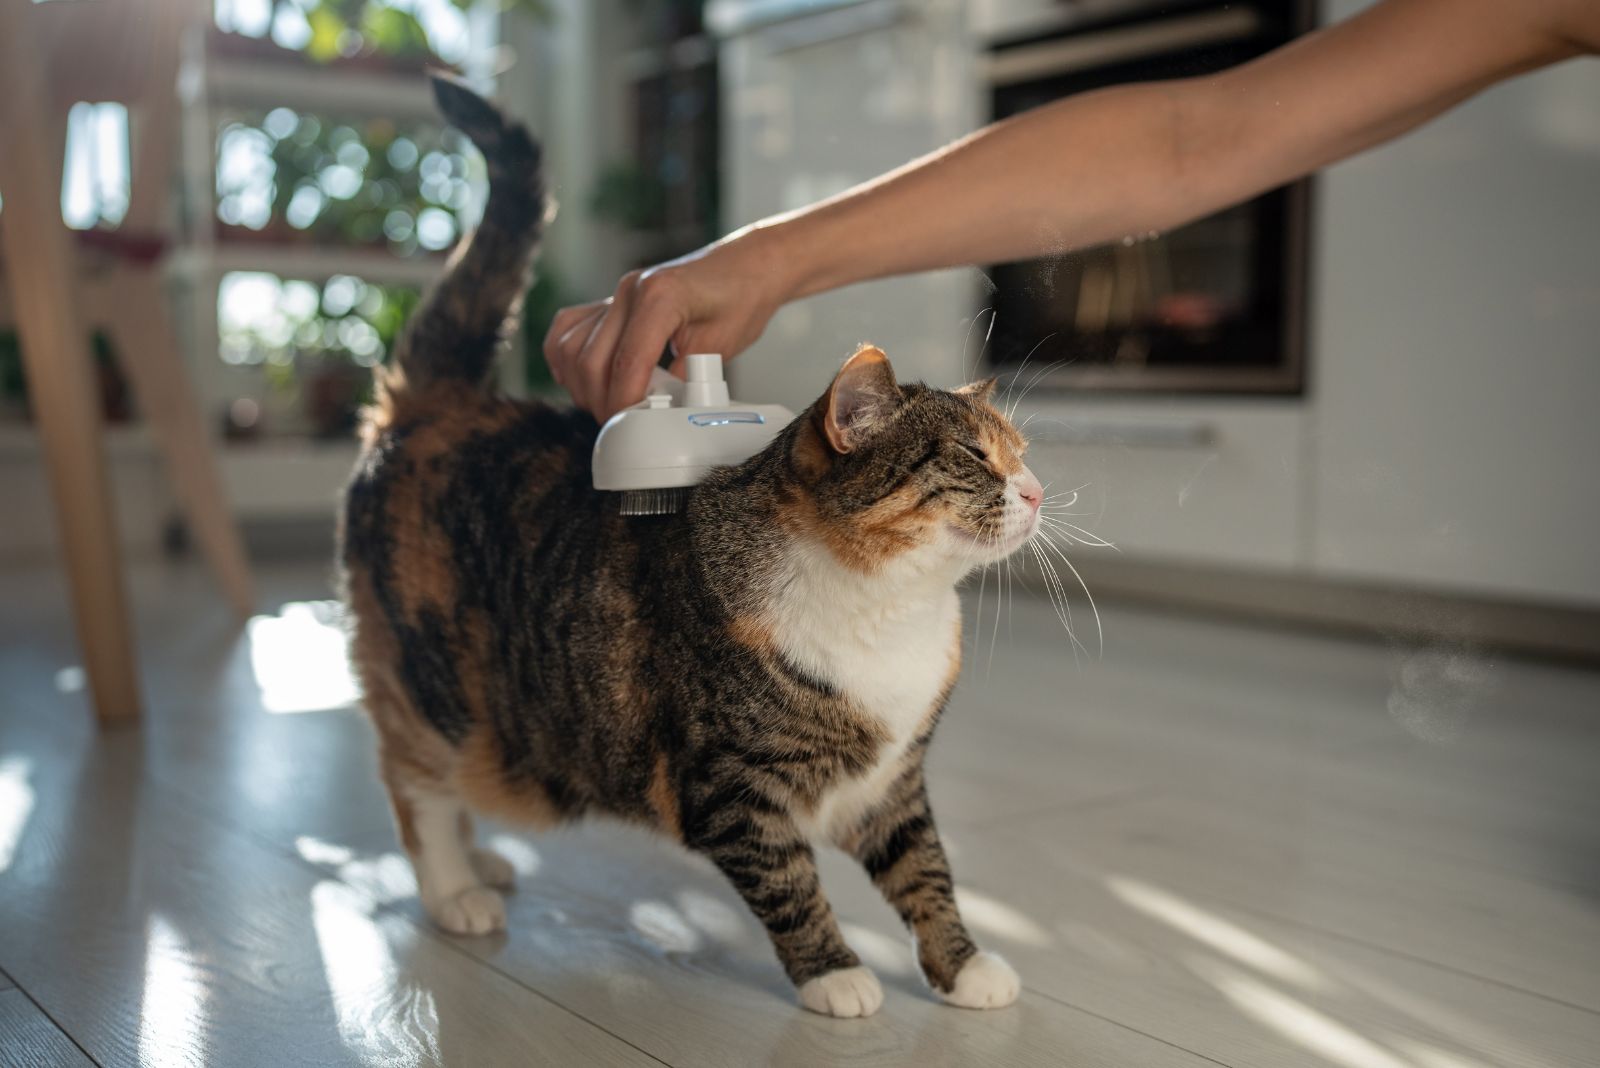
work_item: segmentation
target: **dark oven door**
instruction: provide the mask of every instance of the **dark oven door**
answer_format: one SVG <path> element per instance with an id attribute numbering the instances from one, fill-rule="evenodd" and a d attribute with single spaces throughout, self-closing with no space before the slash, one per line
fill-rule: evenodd
<path id="1" fill-rule="evenodd" d="M 1120 243 L 991 268 L 995 290 L 987 300 L 995 316 L 986 355 L 992 373 L 1013 374 L 1027 361 L 1025 382 L 1037 378 L 1039 388 L 1227 393 L 1299 393 L 1304 385 L 1303 335 L 1307 250 L 1308 182 L 1298 182 L 1163 234 L 1130 236 Z M 1116 84 L 1190 76 L 1223 70 L 1275 48 L 1309 27 L 1309 4 L 1288 2 L 1215 6 L 1163 5 L 1161 11 L 996 48 L 987 57 L 994 118 L 1004 118 L 1066 96 Z"/>

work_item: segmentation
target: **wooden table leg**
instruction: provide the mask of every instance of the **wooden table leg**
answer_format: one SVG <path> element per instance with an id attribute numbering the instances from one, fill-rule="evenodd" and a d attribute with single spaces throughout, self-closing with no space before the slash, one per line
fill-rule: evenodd
<path id="1" fill-rule="evenodd" d="M 97 397 L 83 316 L 73 305 L 71 248 L 59 210 L 59 192 L 48 179 L 46 144 L 35 111 L 42 96 L 37 68 L 15 6 L 0 2 L 0 197 L 0 256 L 4 256 L 6 284 L 11 288 L 27 378 L 53 491 L 73 599 L 75 619 L 95 709 L 103 724 L 137 720 L 140 702 L 124 583 L 100 428 Z"/>
<path id="2" fill-rule="evenodd" d="M 167 298 L 154 271 L 125 269 L 105 288 L 104 313 L 113 333 L 117 355 L 133 389 L 139 412 L 161 451 L 189 527 L 230 602 L 243 620 L 254 612 L 253 582 L 242 538 L 227 503 L 216 462 L 214 441 L 206 428 L 172 328 Z"/>

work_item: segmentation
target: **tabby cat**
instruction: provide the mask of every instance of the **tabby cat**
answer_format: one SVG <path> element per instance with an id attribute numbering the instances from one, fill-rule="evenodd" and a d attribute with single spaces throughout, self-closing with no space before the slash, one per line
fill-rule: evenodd
<path id="1" fill-rule="evenodd" d="M 439 80 L 435 91 L 444 112 L 485 154 L 492 186 L 483 218 L 410 322 L 367 418 L 364 452 L 347 490 L 341 526 L 342 577 L 353 622 L 352 655 L 379 739 L 381 771 L 426 910 L 447 931 L 476 935 L 502 928 L 510 865 L 474 843 L 469 810 L 537 827 L 599 813 L 648 826 L 709 857 L 765 926 L 805 1008 L 838 1016 L 869 1015 L 882 1004 L 881 986 L 843 939 L 815 869 L 812 842 L 832 843 L 856 857 L 910 928 L 927 982 L 945 1002 L 978 1009 L 1008 1005 L 1020 993 L 1017 975 L 1000 957 L 977 949 L 962 922 L 924 785 L 923 757 L 959 669 L 962 628 L 955 585 L 971 569 L 1011 554 L 1035 532 L 1042 488 L 1022 461 L 1024 439 L 989 402 L 993 381 L 949 392 L 897 381 L 882 351 L 864 346 L 847 360 L 822 397 L 755 457 L 707 477 L 679 516 L 628 518 L 591 485 L 590 458 L 598 427 L 588 414 L 499 397 L 488 380 L 496 351 L 513 323 L 545 214 L 538 144 L 461 84 Z"/>

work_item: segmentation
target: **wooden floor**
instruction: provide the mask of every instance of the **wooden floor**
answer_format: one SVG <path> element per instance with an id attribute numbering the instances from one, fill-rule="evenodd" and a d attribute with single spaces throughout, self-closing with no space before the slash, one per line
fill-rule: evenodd
<path id="1" fill-rule="evenodd" d="M 269 569 L 262 581 L 278 609 L 241 635 L 195 569 L 149 567 L 134 574 L 150 717 L 140 730 L 98 735 L 89 723 L 58 581 L 46 572 L 0 574 L 0 1065 L 670 1065 L 849 1064 L 1444 1068 L 1600 1064 L 1600 674 L 1435 648 L 1381 645 L 1105 605 L 1106 656 L 1078 666 L 1050 609 L 1019 597 L 993 632 L 993 589 L 956 699 L 932 751 L 932 782 L 971 928 L 1018 967 L 1026 989 L 1016 1007 L 986 1014 L 938 1006 L 921 985 L 893 916 L 843 857 L 826 856 L 824 877 L 853 946 L 884 977 L 888 1000 L 874 1019 L 838 1021 L 801 1012 L 757 926 L 711 869 L 668 845 L 611 825 L 540 837 L 492 834 L 522 872 L 505 937 L 451 938 L 428 927 L 391 834 L 364 719 L 350 708 L 334 618 L 309 602 L 329 597 L 325 567 Z"/>

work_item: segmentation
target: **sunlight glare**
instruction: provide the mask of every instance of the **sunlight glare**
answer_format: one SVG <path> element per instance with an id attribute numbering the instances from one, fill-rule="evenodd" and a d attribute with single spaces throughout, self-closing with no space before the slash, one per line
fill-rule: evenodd
<path id="1" fill-rule="evenodd" d="M 1167 892 L 1136 879 L 1113 875 L 1106 878 L 1109 889 L 1126 904 L 1143 913 L 1165 923 L 1216 950 L 1281 981 L 1291 983 L 1305 989 L 1324 989 L 1327 983 L 1315 968 L 1246 930 Z"/>
<path id="2" fill-rule="evenodd" d="M 664 952 L 693 953 L 701 944 L 700 936 L 672 906 L 658 901 L 647 900 L 634 903 L 630 910 L 630 923 L 647 940 Z"/>
<path id="3" fill-rule="evenodd" d="M 337 606 L 332 602 L 294 602 L 285 605 L 279 616 L 256 616 L 248 624 L 251 666 L 264 709 L 272 713 L 297 713 L 330 710 L 354 703 L 359 695 L 347 660 L 347 636 L 337 620 Z"/>
<path id="4" fill-rule="evenodd" d="M 703 933 L 713 939 L 726 942 L 738 941 L 754 929 L 754 923 L 746 918 L 748 914 L 737 911 L 726 902 L 700 890 L 688 889 L 677 894 L 677 905 L 687 920 Z"/>
<path id="5" fill-rule="evenodd" d="M 1046 946 L 1054 942 L 1051 933 L 1020 911 L 989 896 L 965 887 L 956 887 L 955 895 L 961 914 L 969 925 L 1004 939 L 1035 946 Z"/>
<path id="6" fill-rule="evenodd" d="M 1424 1043 L 1415 1041 L 1401 1036 L 1391 1038 L 1391 1043 L 1411 1058 L 1419 1068 L 1492 1068 L 1486 1062 L 1452 1053 Z"/>
<path id="7" fill-rule="evenodd" d="M 864 963 L 879 972 L 900 976 L 913 975 L 913 962 L 908 941 L 891 938 L 879 932 L 852 922 L 841 921 L 839 925 L 847 943 L 854 950 Z"/>
<path id="8" fill-rule="evenodd" d="M 1414 1068 L 1408 1063 L 1358 1032 L 1294 998 L 1280 992 L 1231 967 L 1203 959 L 1193 959 L 1188 962 L 1197 975 L 1211 983 L 1239 1009 L 1265 1026 L 1328 1061 L 1349 1068 Z"/>
<path id="9" fill-rule="evenodd" d="M 354 857 L 353 851 L 349 848 L 311 836 L 302 835 L 295 838 L 295 848 L 300 857 L 311 864 L 318 865 L 339 866 L 350 862 Z"/>
<path id="10" fill-rule="evenodd" d="M 148 918 L 145 952 L 145 969 L 139 1023 L 139 1063 L 148 1064 L 202 1057 L 206 1048 L 204 1015 L 207 993 L 203 969 L 172 924 L 163 916 L 154 913 Z"/>
<path id="11" fill-rule="evenodd" d="M 35 804 L 35 792 L 30 782 L 32 763 L 27 757 L 8 756 L 0 760 L 0 874 L 9 868 Z"/>
<path id="12" fill-rule="evenodd" d="M 349 887 L 329 879 L 319 882 L 311 891 L 312 920 L 328 989 L 332 997 L 341 1040 L 366 1063 L 405 1068 L 422 1063 L 437 1063 L 441 1057 L 436 1038 L 440 1025 L 433 993 L 412 987 L 402 981 L 385 929 L 369 913 L 368 900 Z M 410 928 L 398 922 L 392 927 L 399 937 L 415 937 Z"/>
<path id="13" fill-rule="evenodd" d="M 417 892 L 414 875 L 409 859 L 395 851 L 363 857 L 348 847 L 312 836 L 298 836 L 295 842 L 296 851 L 307 863 L 332 869 L 341 881 L 377 904 L 384 904 L 414 896 Z"/>
<path id="14" fill-rule="evenodd" d="M 532 877 L 540 868 L 540 855 L 532 845 L 524 840 L 505 833 L 498 833 L 488 839 L 487 845 L 507 860 L 520 878 Z"/>

